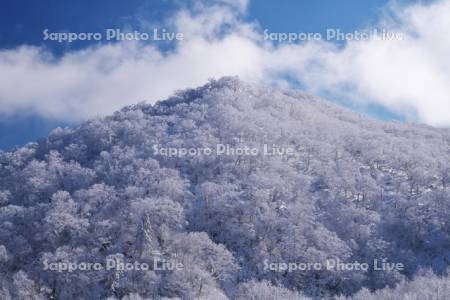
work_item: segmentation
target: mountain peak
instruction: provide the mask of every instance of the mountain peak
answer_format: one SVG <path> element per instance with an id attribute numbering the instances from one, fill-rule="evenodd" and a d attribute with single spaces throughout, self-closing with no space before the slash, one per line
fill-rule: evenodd
<path id="1" fill-rule="evenodd" d="M 112 296 L 111 286 L 117 285 L 121 296 L 138 294 L 145 298 L 177 297 L 184 299 L 247 299 L 262 288 L 297 300 L 305 295 L 317 298 L 325 295 L 352 294 L 361 288 L 376 289 L 397 284 L 420 273 L 420 269 L 431 269 L 437 274 L 444 274 L 450 234 L 448 227 L 450 174 L 449 133 L 432 128 L 374 121 L 298 91 L 263 87 L 242 82 L 235 77 L 225 77 L 198 88 L 181 91 L 168 99 L 152 105 L 140 104 L 125 108 L 108 117 L 88 121 L 77 128 L 55 130 L 47 139 L 11 152 L 0 153 L 0 262 L 4 267 L 0 287 L 11 287 L 12 293 L 16 290 L 32 290 L 48 299 L 56 295 L 66 299 L 107 298 Z M 182 264 L 182 270 L 139 270 L 120 272 L 114 269 L 100 272 L 66 272 L 57 270 L 62 261 L 102 263 L 111 259 L 121 262 L 154 264 L 155 260 Z M 306 271 L 292 270 L 287 272 L 284 266 L 311 264 L 324 267 L 328 259 L 352 265 L 356 262 L 372 266 L 375 259 L 386 259 L 405 268 L 370 272 L 314 268 Z M 51 264 L 57 271 L 41 270 L 44 263 Z"/>

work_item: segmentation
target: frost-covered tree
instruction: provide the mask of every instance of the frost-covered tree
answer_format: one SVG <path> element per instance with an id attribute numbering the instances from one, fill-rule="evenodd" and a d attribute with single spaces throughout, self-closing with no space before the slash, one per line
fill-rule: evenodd
<path id="1" fill-rule="evenodd" d="M 327 297 L 353 297 L 357 299 L 444 299 L 448 292 L 448 250 L 450 246 L 450 166 L 449 161 L 450 131 L 426 126 L 372 120 L 302 92 L 259 87 L 243 83 L 235 78 L 222 78 L 195 89 L 180 91 L 168 99 L 152 105 L 142 103 L 124 108 L 110 116 L 87 121 L 76 128 L 55 129 L 48 138 L 8 152 L 0 152 L 0 299 L 300 299 Z M 45 263 L 103 263 L 108 259 L 126 262 L 176 261 L 182 264 L 180 269 L 57 271 L 44 268 Z M 370 265 L 369 271 L 328 270 L 275 271 L 265 268 L 265 263 L 322 263 L 331 258 L 347 263 L 358 261 Z M 233 148 L 246 147 L 258 149 L 257 155 L 233 154 L 229 155 L 205 154 L 170 156 L 155 152 L 153 148 L 175 148 L 215 149 L 220 144 Z M 383 259 L 406 266 L 403 270 L 373 271 L 374 259 Z M 262 155 L 265 146 L 295 149 L 290 155 Z"/>

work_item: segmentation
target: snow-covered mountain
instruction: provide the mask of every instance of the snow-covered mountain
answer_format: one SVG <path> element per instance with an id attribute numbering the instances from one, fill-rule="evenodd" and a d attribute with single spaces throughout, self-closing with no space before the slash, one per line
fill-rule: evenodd
<path id="1" fill-rule="evenodd" d="M 179 92 L 172 97 L 155 105 L 141 104 L 125 108 L 111 116 L 89 121 L 74 129 L 57 129 L 46 139 L 9 152 L 0 152 L 0 299 L 249 299 L 296 299 L 347 296 L 359 299 L 403 299 L 442 299 L 450 294 L 450 283 L 446 276 L 450 258 L 450 131 L 426 126 L 372 120 L 302 92 L 259 87 L 244 83 L 235 78 L 223 78 L 198 88 Z"/>

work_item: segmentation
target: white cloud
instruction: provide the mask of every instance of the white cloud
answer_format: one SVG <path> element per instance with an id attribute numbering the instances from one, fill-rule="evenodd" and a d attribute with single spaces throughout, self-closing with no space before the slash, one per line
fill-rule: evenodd
<path id="1" fill-rule="evenodd" d="M 99 46 L 66 54 L 56 60 L 45 50 L 34 47 L 21 47 L 17 49 L 0 51 L 0 112 L 5 114 L 25 111 L 39 114 L 43 116 L 67 119 L 82 119 L 99 114 L 107 114 L 123 106 L 146 99 L 151 102 L 169 96 L 174 90 L 203 84 L 208 78 L 229 75 L 237 75 L 246 80 L 261 82 L 280 82 L 280 75 L 287 74 L 300 81 L 312 92 L 326 92 L 363 104 L 369 102 L 377 103 L 404 115 L 416 114 L 420 121 L 435 125 L 450 125 L 450 38 L 447 31 L 450 26 L 450 0 L 441 1 L 430 5 L 399 6 L 391 5 L 389 15 L 395 18 L 386 17 L 379 21 L 386 28 L 404 33 L 405 39 L 401 41 L 353 41 L 340 48 L 325 41 L 273 46 L 263 40 L 263 35 L 254 24 L 244 23 L 240 14 L 248 5 L 247 1 L 235 0 L 223 0 L 207 6 L 199 2 L 194 11 L 180 10 L 169 23 L 187 37 L 170 52 L 163 52 L 151 45 L 127 42 Z"/>
<path id="2" fill-rule="evenodd" d="M 417 115 L 420 121 L 434 125 L 450 125 L 450 38 L 449 34 L 450 22 L 450 1 L 441 1 L 428 6 L 416 5 L 405 8 L 393 5 L 394 12 L 399 20 L 399 24 L 391 24 L 390 30 L 397 30 L 404 33 L 404 39 L 400 41 L 382 41 L 350 42 L 344 49 L 337 51 L 321 51 L 322 68 L 309 70 L 324 79 L 319 84 L 311 83 L 311 88 L 316 84 L 316 89 L 325 89 L 337 94 L 341 86 L 352 87 L 342 93 L 356 101 L 370 101 L 381 104 L 401 114 L 409 114 L 412 110 Z"/>

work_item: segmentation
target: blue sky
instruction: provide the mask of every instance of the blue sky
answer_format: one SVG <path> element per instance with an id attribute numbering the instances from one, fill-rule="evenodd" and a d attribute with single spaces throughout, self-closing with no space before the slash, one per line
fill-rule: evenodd
<path id="1" fill-rule="evenodd" d="M 12 48 L 25 44 L 42 46 L 51 49 L 54 53 L 59 55 L 66 51 L 74 50 L 91 45 L 90 41 L 67 44 L 50 43 L 42 40 L 42 30 L 47 28 L 55 32 L 62 32 L 67 31 L 76 32 L 101 31 L 107 28 L 121 28 L 127 26 L 138 29 L 140 25 L 139 19 L 144 18 L 155 22 L 159 22 L 173 11 L 180 7 L 182 2 L 170 0 L 140 0 L 118 1 L 99 0 L 93 1 L 82 0 L 78 1 L 45 0 L 39 1 L 9 0 L 3 0 L 0 5 L 1 11 L 0 26 L 0 48 Z M 313 1 L 297 0 L 267 1 L 253 1 L 249 3 L 248 11 L 245 15 L 246 20 L 259 22 L 263 28 L 268 28 L 272 31 L 282 32 L 286 31 L 323 32 L 328 28 L 339 28 L 345 31 L 351 31 L 376 21 L 381 10 L 388 1 L 382 0 L 361 1 L 353 0 L 342 1 L 320 0 Z"/>
<path id="2" fill-rule="evenodd" d="M 164 0 L 94 1 L 45 1 L 1 0 L 0 5 L 0 62 L 5 64 L 0 70 L 0 106 L 0 149 L 7 149 L 47 135 L 52 128 L 58 126 L 73 126 L 88 118 L 109 113 L 124 105 L 143 100 L 153 101 L 170 94 L 172 90 L 203 83 L 205 78 L 227 75 L 238 75 L 248 80 L 301 88 L 379 118 L 417 121 L 442 126 L 447 117 L 424 107 L 419 97 L 410 101 L 398 82 L 385 81 L 386 99 L 371 85 L 372 80 L 365 82 L 358 78 L 379 78 L 378 70 L 362 62 L 351 66 L 349 73 L 341 74 L 339 70 L 348 65 L 348 57 L 378 56 L 387 51 L 405 58 L 401 52 L 405 45 L 382 45 L 387 49 L 376 53 L 381 46 L 368 43 L 327 42 L 320 44 L 306 42 L 301 45 L 268 45 L 254 36 L 266 29 L 272 32 L 318 32 L 324 34 L 330 27 L 350 32 L 389 23 L 388 28 L 398 30 L 413 29 L 427 37 L 433 34 L 420 29 L 423 24 L 412 24 L 409 20 L 439 13 L 442 8 L 429 9 L 429 2 L 403 1 L 393 4 L 384 0 L 360 1 L 355 0 L 341 1 L 322 0 L 308 1 L 283 0 L 261 1 L 229 0 L 215 1 L 175 1 Z M 150 28 L 186 30 L 190 38 L 200 36 L 195 45 L 185 42 L 180 45 L 170 42 L 124 45 L 118 41 L 115 48 L 108 47 L 111 41 L 77 41 L 72 43 L 43 40 L 43 30 L 47 29 L 51 32 L 104 32 L 106 28 L 146 31 Z M 447 71 L 435 71 L 434 62 L 440 54 L 423 47 L 416 49 L 419 42 L 411 41 L 407 55 L 427 54 L 424 70 L 436 73 L 437 82 L 447 83 Z M 149 86 L 145 78 L 128 82 L 120 79 L 138 76 L 158 81 L 153 84 L 164 87 L 152 93 L 142 86 Z M 428 86 L 437 93 L 436 107 L 446 101 L 444 88 L 432 81 Z M 217 52 L 229 52 L 230 67 L 220 63 Z M 132 63 L 122 63 L 140 61 L 141 73 L 130 71 Z M 205 56 L 205 64 L 211 65 L 210 70 L 198 65 L 198 56 Z M 112 95 L 121 95 L 122 98 L 103 103 Z M 400 20 L 400 24 L 391 25 L 391 15 Z M 319 61 L 321 65 L 310 70 L 311 61 Z M 195 79 L 186 79 L 194 67 Z M 291 61 L 297 68 L 278 62 Z M 440 4 L 447 8 L 448 1 L 434 1 Z M 424 82 L 421 78 L 411 78 L 411 86 L 415 81 Z M 429 91 L 424 88 L 417 92 L 427 95 Z M 159 69 L 156 75 L 145 69 Z M 199 50 L 197 56 L 186 54 Z M 400 63 L 391 73 L 403 67 Z M 282 82 L 287 76 L 295 79 Z M 323 86 L 316 83 L 324 78 Z M 343 85 L 352 87 L 348 92 Z M 112 91 L 102 93 L 106 87 Z M 264 65 L 255 69 L 254 64 Z M 223 36 L 213 37 L 220 32 Z M 342 61 L 342 67 L 335 64 Z M 315 51 L 321 55 L 310 54 Z M 443 52 L 447 44 L 443 43 Z"/>

